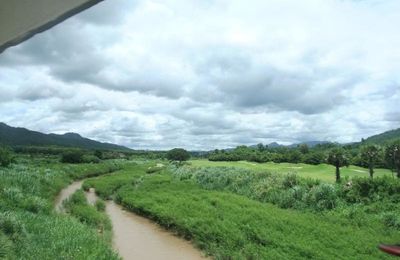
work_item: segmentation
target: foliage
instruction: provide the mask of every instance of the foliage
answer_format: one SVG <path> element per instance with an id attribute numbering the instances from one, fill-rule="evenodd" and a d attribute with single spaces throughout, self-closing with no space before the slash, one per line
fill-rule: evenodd
<path id="1" fill-rule="evenodd" d="M 332 165 L 336 167 L 336 182 L 340 182 L 341 178 L 340 173 L 340 167 L 347 166 L 349 166 L 349 162 L 348 157 L 344 149 L 340 148 L 336 148 L 334 149 L 333 149 L 329 152 L 327 162 Z"/>
<path id="2" fill-rule="evenodd" d="M 61 216 L 54 213 L 52 209 L 55 197 L 62 187 L 66 186 L 72 179 L 77 179 L 109 172 L 116 167 L 114 162 L 110 162 L 95 164 L 87 164 L 71 165 L 61 164 L 56 160 L 41 159 L 37 157 L 33 159 L 27 156 L 17 155 L 16 163 L 7 168 L 0 169 L 0 257 L 5 255 L 7 259 L 118 259 L 108 243 L 99 237 L 97 231 L 81 223 L 69 216 Z"/>
<path id="3" fill-rule="evenodd" d="M 61 161 L 63 163 L 81 163 L 83 162 L 83 158 L 84 154 L 83 151 L 79 150 L 68 150 L 70 151 L 66 151 L 62 154 Z"/>
<path id="4" fill-rule="evenodd" d="M 339 207 L 338 198 L 341 194 L 334 185 L 321 185 L 307 182 L 291 175 L 285 177 L 268 173 L 256 173 L 239 169 L 197 169 L 193 171 L 187 167 L 178 167 L 172 175 L 166 171 L 161 174 L 151 175 L 145 174 L 148 165 L 134 165 L 130 171 L 122 171 L 125 182 L 119 173 L 89 180 L 90 185 L 106 194 L 115 193 L 117 202 L 128 209 L 156 221 L 161 225 L 194 242 L 197 246 L 216 259 L 334 259 L 350 256 L 355 259 L 384 259 L 388 257 L 375 248 L 379 242 L 394 242 L 400 239 L 399 233 L 385 227 L 383 223 L 374 218 L 369 218 L 365 225 L 354 225 L 354 220 L 346 217 L 340 218 L 334 209 L 329 211 L 335 215 L 317 213 L 313 211 L 285 210 L 242 194 L 247 194 L 248 187 L 262 183 L 258 188 L 258 197 L 265 191 L 285 192 L 280 206 L 289 205 L 303 197 L 308 186 L 313 190 L 309 200 L 319 201 L 322 208 L 332 205 Z"/>
<path id="5" fill-rule="evenodd" d="M 101 160 L 96 156 L 88 154 L 86 154 L 82 156 L 82 162 L 87 163 L 100 163 Z"/>
<path id="6" fill-rule="evenodd" d="M 385 157 L 389 168 L 396 171 L 397 173 L 397 177 L 400 178 L 400 140 L 392 143 L 388 146 L 387 147 L 385 151 Z"/>
<path id="7" fill-rule="evenodd" d="M 308 152 L 304 157 L 304 163 L 313 165 L 317 165 L 325 162 L 325 155 L 323 153 L 319 152 Z"/>
<path id="8" fill-rule="evenodd" d="M 190 159 L 190 154 L 185 150 L 181 148 L 175 148 L 169 151 L 168 151 L 166 156 L 168 160 L 175 161 L 180 161 L 178 162 L 186 161 Z"/>
<path id="9" fill-rule="evenodd" d="M 371 179 L 372 177 L 373 179 L 374 168 L 380 156 L 380 148 L 375 145 L 369 145 L 361 148 L 361 152 L 360 154 L 361 160 L 363 160 L 368 167 L 369 169 Z"/>
<path id="10" fill-rule="evenodd" d="M 0 167 L 6 167 L 8 166 L 12 163 L 14 158 L 13 157 L 11 150 L 5 147 L 1 146 L 0 147 Z"/>
<path id="11" fill-rule="evenodd" d="M 63 203 L 65 208 L 72 216 L 76 217 L 79 221 L 96 229 L 106 240 L 111 241 L 111 230 L 112 228 L 110 220 L 104 212 L 105 206 L 104 202 L 99 202 L 92 206 L 88 204 L 87 200 L 83 191 L 79 190 Z"/>

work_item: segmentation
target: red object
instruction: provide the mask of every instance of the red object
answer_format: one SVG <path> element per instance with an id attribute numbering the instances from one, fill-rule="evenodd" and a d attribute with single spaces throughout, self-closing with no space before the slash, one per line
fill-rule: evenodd
<path id="1" fill-rule="evenodd" d="M 379 244 L 379 249 L 385 252 L 396 256 L 400 256 L 400 245 L 389 245 L 381 244 L 380 246 Z"/>

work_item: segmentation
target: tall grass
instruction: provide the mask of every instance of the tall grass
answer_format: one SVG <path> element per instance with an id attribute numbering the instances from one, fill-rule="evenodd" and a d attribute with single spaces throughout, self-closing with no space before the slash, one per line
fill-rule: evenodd
<path id="1" fill-rule="evenodd" d="M 99 237 L 97 231 L 69 216 L 60 216 L 53 211 L 54 198 L 59 191 L 74 179 L 105 174 L 120 168 L 120 164 L 115 162 L 107 162 L 99 164 L 63 165 L 49 157 L 43 158 L 18 157 L 16 163 L 7 168 L 0 168 L 0 258 L 13 259 L 119 259 L 108 243 Z"/>
<path id="2" fill-rule="evenodd" d="M 400 233 L 396 230 L 385 228 L 383 224 L 373 219 L 369 225 L 354 225 L 352 220 L 347 218 L 339 218 L 335 215 L 306 210 L 282 209 L 274 205 L 251 198 L 251 194 L 246 187 L 250 184 L 255 185 L 266 178 L 289 190 L 300 185 L 303 181 L 289 177 L 285 179 L 275 179 L 268 173 L 262 176 L 257 176 L 250 172 L 237 174 L 231 171 L 230 174 L 235 174 L 234 180 L 215 169 L 207 169 L 205 175 L 196 176 L 182 172 L 172 173 L 168 171 L 153 175 L 146 174 L 146 167 L 135 166 L 129 173 L 113 174 L 88 181 L 86 185 L 102 189 L 101 194 L 114 194 L 116 201 L 132 211 L 152 219 L 161 225 L 192 241 L 200 248 L 217 259 L 390 259 L 376 248 L 377 244 L 384 242 L 393 243 L 400 240 Z M 314 187 L 317 183 L 304 181 L 306 186 Z M 234 188 L 237 192 L 232 192 Z"/>

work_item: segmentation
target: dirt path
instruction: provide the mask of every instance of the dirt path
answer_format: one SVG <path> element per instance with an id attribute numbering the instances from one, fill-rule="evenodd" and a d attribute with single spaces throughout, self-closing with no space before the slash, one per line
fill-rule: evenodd
<path id="1" fill-rule="evenodd" d="M 190 260 L 205 259 L 197 249 L 195 249 L 191 243 L 175 236 L 169 232 L 163 229 L 156 224 L 147 219 L 127 211 L 112 201 L 106 201 L 106 212 L 110 218 L 113 228 L 113 247 L 124 260 L 137 259 L 142 259 L 151 260 L 155 259 L 172 260 Z M 83 182 L 79 181 L 72 184 L 62 191 L 57 198 L 55 206 L 58 211 L 62 211 L 62 201 L 70 196 L 81 187 Z M 85 194 L 89 203 L 94 204 L 97 198 L 93 188 Z"/>

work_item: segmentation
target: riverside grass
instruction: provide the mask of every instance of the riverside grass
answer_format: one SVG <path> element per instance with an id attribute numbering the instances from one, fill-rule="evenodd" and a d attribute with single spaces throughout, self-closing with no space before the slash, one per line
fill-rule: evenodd
<path id="1" fill-rule="evenodd" d="M 119 259 L 106 240 L 102 239 L 94 228 L 81 223 L 75 218 L 68 215 L 56 214 L 53 209 L 54 198 L 60 190 L 73 180 L 104 174 L 120 168 L 119 163 L 115 162 L 108 162 L 97 164 L 66 165 L 48 157 L 38 157 L 34 158 L 19 156 L 16 163 L 7 168 L 0 168 L 0 258 L 9 259 Z"/>
<path id="2" fill-rule="evenodd" d="M 145 174 L 148 167 L 154 166 L 154 163 L 132 165 L 127 169 L 85 181 L 84 188 L 94 187 L 99 195 L 104 198 L 112 197 L 120 204 L 129 210 L 152 219 L 162 226 L 175 232 L 184 238 L 192 240 L 195 245 L 206 253 L 217 259 L 391 259 L 375 248 L 380 242 L 393 243 L 400 241 L 400 232 L 395 229 L 388 228 L 375 218 L 367 219 L 368 225 L 358 225 L 347 215 L 340 216 L 336 214 L 286 209 L 282 209 L 269 203 L 264 203 L 239 195 L 224 191 L 208 190 L 190 180 L 179 180 L 173 177 L 170 168 L 154 174 Z"/>

